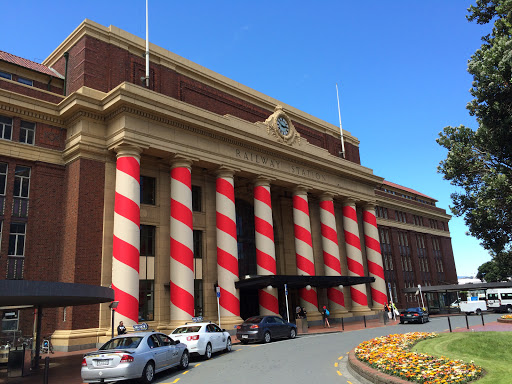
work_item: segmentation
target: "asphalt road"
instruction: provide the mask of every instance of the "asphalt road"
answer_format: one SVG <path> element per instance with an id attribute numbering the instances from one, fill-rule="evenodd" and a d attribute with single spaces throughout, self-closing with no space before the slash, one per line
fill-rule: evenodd
<path id="1" fill-rule="evenodd" d="M 220 384 L 242 383 L 247 384 L 284 384 L 288 383 L 307 384 L 315 383 L 364 384 L 365 382 L 351 375 L 346 364 L 348 352 L 363 341 L 384 335 L 417 331 L 434 332 L 444 332 L 450 329 L 446 317 L 438 317 L 425 324 L 393 324 L 384 327 L 338 333 L 302 335 L 293 340 L 274 341 L 268 344 L 233 345 L 233 352 L 215 354 L 211 360 L 192 359 L 188 371 L 170 370 L 156 376 L 155 384 L 195 384 L 199 383 Z M 451 318 L 452 329 L 466 328 L 465 316 Z M 481 316 L 468 316 L 469 325 L 481 325 Z M 486 323 L 497 319 L 500 314 L 487 314 L 484 318 Z"/>

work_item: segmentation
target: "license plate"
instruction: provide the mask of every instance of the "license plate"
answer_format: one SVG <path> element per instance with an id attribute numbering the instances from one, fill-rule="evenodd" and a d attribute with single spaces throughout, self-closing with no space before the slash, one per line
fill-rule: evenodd
<path id="1" fill-rule="evenodd" d="M 109 360 L 107 359 L 103 359 L 105 360 L 96 360 L 96 365 L 99 366 L 105 366 L 109 365 Z"/>
<path id="2" fill-rule="evenodd" d="M 248 338 L 248 335 L 242 335 L 242 338 Z"/>

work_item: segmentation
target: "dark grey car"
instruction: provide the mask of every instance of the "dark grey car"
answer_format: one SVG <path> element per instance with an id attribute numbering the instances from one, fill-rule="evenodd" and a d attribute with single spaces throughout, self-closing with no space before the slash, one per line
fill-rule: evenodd
<path id="1" fill-rule="evenodd" d="M 400 323 L 402 324 L 406 322 L 417 322 L 422 324 L 429 321 L 429 317 L 428 312 L 427 312 L 422 308 L 418 307 L 414 307 L 412 308 L 408 308 L 400 313 Z"/>
<path id="2" fill-rule="evenodd" d="M 297 334 L 297 328 L 295 324 L 286 322 L 280 316 L 254 316 L 245 320 L 243 324 L 237 326 L 236 335 L 239 340 L 244 344 L 248 343 L 250 341 L 262 341 L 266 343 L 270 342 L 272 339 L 285 338 L 295 338 Z"/>

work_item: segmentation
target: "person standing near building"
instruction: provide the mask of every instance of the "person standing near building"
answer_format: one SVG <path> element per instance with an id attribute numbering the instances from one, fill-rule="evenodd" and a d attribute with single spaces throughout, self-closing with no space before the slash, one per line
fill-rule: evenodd
<path id="1" fill-rule="evenodd" d="M 398 318 L 400 314 L 397 308 L 393 302 L 391 302 L 391 309 L 393 313 L 393 317 L 395 318 L 395 321 L 397 321 L 397 317 Z"/>
<path id="2" fill-rule="evenodd" d="M 118 335 L 122 335 L 127 333 L 126 327 L 124 326 L 123 321 L 120 321 L 120 322 L 117 328 L 117 333 Z"/>
<path id="3" fill-rule="evenodd" d="M 330 314 L 330 313 L 326 306 L 323 306 L 321 313 L 324 321 L 324 327 L 328 327 L 329 328 L 331 327 L 329 321 L 328 322 L 328 317 Z"/>
<path id="4" fill-rule="evenodd" d="M 392 314 L 390 306 L 387 302 L 384 306 L 384 310 L 386 314 L 387 318 L 391 320 L 392 318 Z"/>

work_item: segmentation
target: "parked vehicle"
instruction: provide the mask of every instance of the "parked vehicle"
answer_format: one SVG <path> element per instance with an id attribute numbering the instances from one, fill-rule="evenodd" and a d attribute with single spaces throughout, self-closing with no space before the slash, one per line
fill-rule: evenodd
<path id="1" fill-rule="evenodd" d="M 121 335 L 110 340 L 97 351 L 88 353 L 83 357 L 81 373 L 82 379 L 85 383 L 98 383 L 118 381 L 137 378 L 143 383 L 151 383 L 154 378 L 154 374 L 172 367 L 179 366 L 182 370 L 189 366 L 189 353 L 185 344 L 177 342 L 165 334 L 151 331 L 152 332 L 138 332 Z"/>
<path id="2" fill-rule="evenodd" d="M 429 321 L 429 316 L 427 311 L 420 307 L 412 307 L 414 308 L 409 308 L 405 310 L 400 313 L 400 323 L 403 324 L 406 322 L 417 322 L 422 324 Z"/>
<path id="3" fill-rule="evenodd" d="M 460 310 L 468 315 L 471 313 L 475 313 L 479 316 L 482 312 L 487 310 L 487 306 L 486 301 L 480 300 L 470 300 L 468 301 L 461 301 L 460 304 Z"/>
<path id="4" fill-rule="evenodd" d="M 242 344 L 246 344 L 250 341 L 262 341 L 268 344 L 272 339 L 283 338 L 295 338 L 297 334 L 297 328 L 295 324 L 286 322 L 279 316 L 254 316 L 245 320 L 243 324 L 236 326 L 236 335 Z"/>
<path id="5" fill-rule="evenodd" d="M 222 351 L 230 352 L 232 348 L 232 341 L 230 335 L 225 329 L 221 329 L 218 325 L 210 322 L 201 322 L 199 323 L 188 323 L 175 329 L 169 336 L 175 340 L 187 345 L 188 351 L 192 354 L 197 354 L 204 357 L 206 359 L 210 359 L 213 352 Z"/>
<path id="6" fill-rule="evenodd" d="M 487 303 L 488 308 L 493 310 L 496 312 L 505 312 L 512 313 L 512 288 L 499 288 L 497 289 L 488 289 L 486 293 L 486 297 Z"/>

